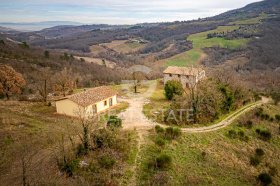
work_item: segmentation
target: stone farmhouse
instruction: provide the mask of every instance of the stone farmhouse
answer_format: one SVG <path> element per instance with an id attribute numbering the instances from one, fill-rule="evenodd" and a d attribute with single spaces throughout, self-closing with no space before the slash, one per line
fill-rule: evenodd
<path id="1" fill-rule="evenodd" d="M 64 97 L 58 100 L 56 100 L 56 107 L 57 113 L 70 116 L 77 117 L 90 117 L 97 113 L 99 113 L 108 109 L 117 104 L 117 92 L 113 90 L 109 87 L 103 86 L 99 87 L 93 88 L 92 89 L 86 90 L 83 92 Z"/>
<path id="2" fill-rule="evenodd" d="M 169 66 L 168 68 L 164 70 L 163 75 L 164 73 L 164 83 L 165 85 L 167 81 L 172 80 L 177 80 L 181 82 L 184 89 L 185 88 L 189 88 L 194 86 L 202 79 L 206 76 L 204 70 L 200 68 L 186 67 L 181 67 Z"/>

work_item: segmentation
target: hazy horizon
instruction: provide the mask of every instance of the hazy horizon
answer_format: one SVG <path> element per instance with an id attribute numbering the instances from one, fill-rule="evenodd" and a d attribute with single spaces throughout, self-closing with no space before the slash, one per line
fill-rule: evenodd
<path id="1" fill-rule="evenodd" d="M 135 2 L 128 0 L 93 0 L 95 1 L 86 0 L 79 2 L 72 0 L 58 0 L 40 1 L 30 0 L 26 2 L 22 0 L 17 0 L 8 2 L 0 0 L 1 4 L 0 10 L 1 12 L 0 22 L 27 23 L 50 21 L 65 21 L 78 22 L 84 24 L 112 24 L 116 25 L 121 24 L 151 23 L 158 22 L 163 22 L 182 21 L 208 17 L 216 15 L 233 9 L 240 8 L 252 2 L 257 2 L 257 0 L 227 0 L 229 1 L 215 0 L 211 1 L 205 0 L 198 1 L 180 0 L 152 0 L 154 1 L 143 0 L 140 2 Z"/>

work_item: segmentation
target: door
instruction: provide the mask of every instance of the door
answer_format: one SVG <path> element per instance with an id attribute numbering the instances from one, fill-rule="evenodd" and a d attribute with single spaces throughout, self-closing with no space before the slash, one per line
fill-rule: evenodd
<path id="1" fill-rule="evenodd" d="M 113 104 L 113 99 L 111 97 L 109 100 L 109 106 L 112 106 Z"/>

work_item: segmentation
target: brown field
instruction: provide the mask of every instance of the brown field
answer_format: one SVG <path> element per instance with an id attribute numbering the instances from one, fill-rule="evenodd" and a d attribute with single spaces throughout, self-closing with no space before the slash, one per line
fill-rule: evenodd
<path id="1" fill-rule="evenodd" d="M 120 53 L 126 53 L 135 52 L 144 47 L 145 45 L 146 44 L 141 44 L 137 42 L 126 40 L 116 40 L 109 43 L 104 43 L 103 45 Z"/>
<path id="2" fill-rule="evenodd" d="M 86 61 L 84 62 L 90 63 L 94 63 L 100 65 L 104 65 L 102 60 L 101 58 L 85 57 L 75 56 L 76 59 L 80 59 L 82 58 Z M 114 68 L 116 67 L 116 63 L 108 60 L 105 60 L 106 67 L 110 68 Z"/>
<path id="3" fill-rule="evenodd" d="M 92 45 L 91 47 L 90 45 L 90 50 L 93 55 L 97 55 L 101 52 L 106 52 L 106 49 L 104 47 L 97 45 Z"/>

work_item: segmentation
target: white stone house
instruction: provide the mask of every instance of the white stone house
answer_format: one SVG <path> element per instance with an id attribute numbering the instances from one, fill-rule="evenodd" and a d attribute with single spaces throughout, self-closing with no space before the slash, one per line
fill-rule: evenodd
<path id="1" fill-rule="evenodd" d="M 185 88 L 189 88 L 194 86 L 195 85 L 202 79 L 206 76 L 204 70 L 200 68 L 186 67 L 181 67 L 169 66 L 168 68 L 164 70 L 163 75 L 164 73 L 164 83 L 165 85 L 167 81 L 172 80 L 176 80 L 181 82 L 184 89 Z"/>
<path id="2" fill-rule="evenodd" d="M 56 100 L 56 107 L 57 113 L 70 116 L 77 117 L 90 117 L 96 114 L 106 110 L 112 107 L 117 104 L 117 92 L 111 89 L 110 87 L 102 86 L 103 87 L 98 87 L 87 90 L 83 92 L 64 97 L 58 100 Z"/>

